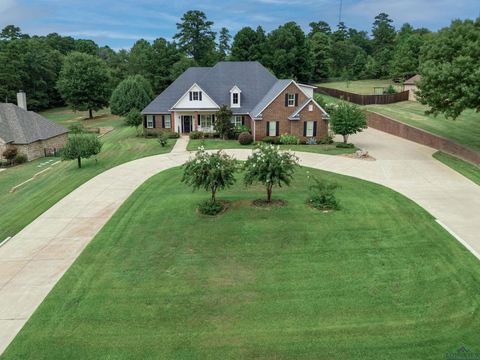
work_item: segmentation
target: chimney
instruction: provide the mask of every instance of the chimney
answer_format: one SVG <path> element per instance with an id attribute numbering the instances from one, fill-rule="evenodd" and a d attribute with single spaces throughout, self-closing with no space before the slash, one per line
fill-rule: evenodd
<path id="1" fill-rule="evenodd" d="M 27 106 L 26 95 L 21 89 L 17 94 L 17 103 L 18 107 L 23 108 L 21 109 L 27 110 Z"/>

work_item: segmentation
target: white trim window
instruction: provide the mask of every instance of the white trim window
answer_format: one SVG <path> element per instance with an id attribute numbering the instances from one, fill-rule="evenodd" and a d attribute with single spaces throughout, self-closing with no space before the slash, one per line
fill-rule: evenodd
<path id="1" fill-rule="evenodd" d="M 295 94 L 293 94 L 289 93 L 288 96 L 288 101 L 287 103 L 288 107 L 294 107 L 295 105 Z"/>
<path id="2" fill-rule="evenodd" d="M 190 91 L 190 101 L 202 101 L 202 92 L 200 91 Z"/>
<path id="3" fill-rule="evenodd" d="M 275 121 L 270 121 L 269 123 L 268 132 L 268 136 L 272 137 L 276 136 L 277 132 L 277 122 Z"/>
<path id="4" fill-rule="evenodd" d="M 235 127 L 239 127 L 243 125 L 243 116 L 239 115 L 235 115 L 231 117 L 231 122 Z"/>
<path id="5" fill-rule="evenodd" d="M 152 129 L 154 126 L 153 115 L 146 115 L 146 128 L 148 129 Z"/>
<path id="6" fill-rule="evenodd" d="M 234 92 L 233 94 L 232 92 L 232 105 L 235 106 L 239 106 L 240 102 L 240 94 L 238 92 Z"/>
<path id="7" fill-rule="evenodd" d="M 164 116 L 164 125 L 166 129 L 170 129 L 171 127 L 171 115 L 169 114 L 165 115 Z"/>
<path id="8" fill-rule="evenodd" d="M 307 121 L 306 124 L 306 136 L 309 137 L 313 137 L 314 135 L 314 121 Z"/>
<path id="9" fill-rule="evenodd" d="M 200 115 L 200 126 L 203 130 L 204 129 L 210 130 L 213 126 L 213 119 L 211 114 L 206 114 L 204 115 Z"/>

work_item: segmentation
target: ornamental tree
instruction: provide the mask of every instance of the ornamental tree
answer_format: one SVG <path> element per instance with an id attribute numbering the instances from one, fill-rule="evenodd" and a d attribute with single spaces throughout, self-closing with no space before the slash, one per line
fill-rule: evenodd
<path id="1" fill-rule="evenodd" d="M 208 153 L 201 147 L 192 158 L 183 165 L 184 169 L 184 173 L 181 181 L 190 186 L 195 190 L 202 188 L 206 191 L 211 191 L 211 202 L 213 205 L 216 201 L 216 194 L 218 190 L 222 190 L 228 188 L 234 184 L 236 180 L 234 176 L 236 169 L 236 163 L 234 159 L 223 152 L 221 150 L 215 153 Z"/>
<path id="2" fill-rule="evenodd" d="M 75 134 L 69 136 L 68 142 L 62 151 L 62 160 L 73 160 L 77 158 L 78 168 L 81 168 L 81 158 L 87 159 L 101 152 L 102 144 L 96 135 L 90 134 Z"/>
<path id="3" fill-rule="evenodd" d="M 234 127 L 232 123 L 231 124 L 232 111 L 226 105 L 222 105 L 216 115 L 215 123 L 214 125 L 215 131 L 217 131 L 221 137 L 225 140 L 228 134 L 232 132 Z"/>
<path id="4" fill-rule="evenodd" d="M 330 109 L 330 124 L 332 131 L 343 136 L 344 143 L 347 143 L 348 138 L 350 134 L 355 134 L 367 128 L 367 125 L 365 112 L 360 109 L 357 105 L 343 101 L 338 104 L 339 105 Z"/>
<path id="5" fill-rule="evenodd" d="M 127 125 L 135 128 L 137 134 L 138 136 L 138 130 L 139 126 L 143 124 L 143 118 L 141 112 L 135 108 L 134 107 L 127 115 L 124 120 L 125 124 Z"/>
<path id="6" fill-rule="evenodd" d="M 269 145 L 261 145 L 253 151 L 252 155 L 247 160 L 244 166 L 245 172 L 244 181 L 247 186 L 257 182 L 261 183 L 266 187 L 267 195 L 267 202 L 271 203 L 272 190 L 274 186 L 290 185 L 295 169 L 298 164 L 298 159 L 294 154 L 287 151 L 280 151 L 278 146 Z"/>

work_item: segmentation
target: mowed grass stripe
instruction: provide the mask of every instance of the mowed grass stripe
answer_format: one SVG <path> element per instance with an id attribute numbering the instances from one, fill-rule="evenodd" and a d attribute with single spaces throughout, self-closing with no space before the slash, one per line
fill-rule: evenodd
<path id="1" fill-rule="evenodd" d="M 262 187 L 245 188 L 240 182 L 233 188 L 220 194 L 220 199 L 231 201 L 232 207 L 218 218 L 204 218 L 195 213 L 195 207 L 209 194 L 190 190 L 180 183 L 181 169 L 176 168 L 161 173 L 150 179 L 131 196 L 90 244 L 36 312 L 5 353 L 4 359 L 23 358 L 49 359 L 64 358 L 162 358 L 166 359 L 291 358 L 439 359 L 463 345 L 474 351 L 480 351 L 477 340 L 480 327 L 478 314 L 480 269 L 477 260 L 415 203 L 384 187 L 356 179 L 310 169 L 299 168 L 292 187 L 275 189 L 273 196 L 288 201 L 284 208 L 261 209 L 250 206 L 251 200 L 265 196 Z M 324 177 L 339 184 L 338 196 L 343 210 L 324 214 L 305 205 L 311 175 Z"/>

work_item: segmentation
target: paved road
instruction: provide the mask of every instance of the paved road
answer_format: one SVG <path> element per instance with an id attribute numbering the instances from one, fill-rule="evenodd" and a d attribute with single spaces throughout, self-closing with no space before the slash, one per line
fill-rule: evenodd
<path id="1" fill-rule="evenodd" d="M 1 354 L 49 292 L 89 242 L 133 191 L 151 176 L 163 170 L 183 164 L 189 156 L 185 149 L 188 140 L 180 138 L 171 153 L 137 160 L 118 166 L 95 177 L 71 193 L 43 214 L 0 248 L 0 350 Z M 343 157 L 304 153 L 297 153 L 303 165 L 369 180 L 392 188 L 417 202 L 450 229 L 476 254 L 480 253 L 480 187 L 442 164 L 430 156 L 435 150 L 371 129 L 353 137 L 352 141 L 362 148 L 367 149 L 377 161 L 365 161 Z M 251 150 L 228 150 L 229 153 L 240 159 L 246 158 Z"/>

